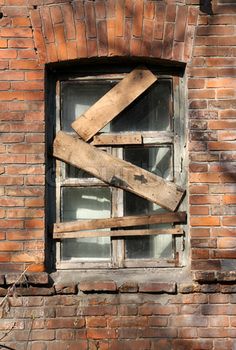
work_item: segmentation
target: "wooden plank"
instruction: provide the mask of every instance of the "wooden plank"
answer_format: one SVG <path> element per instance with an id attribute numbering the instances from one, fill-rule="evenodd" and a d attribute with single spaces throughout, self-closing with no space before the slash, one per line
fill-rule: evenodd
<path id="1" fill-rule="evenodd" d="M 142 132 L 141 135 L 142 133 L 143 144 L 158 144 L 156 145 L 162 144 L 173 143 L 174 141 L 174 133 L 169 131 L 162 131 L 152 132 L 146 131 L 148 132 Z"/>
<path id="2" fill-rule="evenodd" d="M 169 144 L 173 142 L 173 137 L 165 136 L 160 137 L 162 136 L 158 137 L 143 137 L 143 144 L 155 144 L 160 145 L 165 144 Z"/>
<path id="3" fill-rule="evenodd" d="M 56 239 L 78 238 L 83 238 L 104 237 L 114 237 L 135 236 L 139 236 L 158 235 L 165 234 L 178 235 L 182 235 L 184 234 L 183 230 L 182 230 L 178 228 L 172 228 L 168 229 L 154 229 L 124 230 L 102 231 L 84 231 L 62 232 L 54 232 L 53 234 L 53 238 Z"/>
<path id="4" fill-rule="evenodd" d="M 91 141 L 91 145 L 97 146 L 100 145 L 125 145 L 138 144 L 142 144 L 142 137 L 141 133 L 132 133 L 130 134 L 107 134 L 95 135 L 92 142 Z"/>
<path id="5" fill-rule="evenodd" d="M 86 141 L 93 137 L 94 135 L 106 125 L 132 102 L 149 87 L 158 79 L 147 69 L 143 68 L 137 68 L 130 73 L 92 106 L 83 114 L 72 123 L 72 128 Z"/>
<path id="6" fill-rule="evenodd" d="M 162 178 L 130 163 L 115 157 L 100 150 L 78 138 L 59 131 L 54 141 L 54 156 L 61 160 L 73 165 L 86 171 L 105 182 L 111 186 L 118 187 L 138 195 L 174 212 L 184 194 L 184 190 L 174 184 L 174 183 L 166 181 Z"/>
<path id="7" fill-rule="evenodd" d="M 109 228 L 126 227 L 142 225 L 160 224 L 165 223 L 185 222 L 186 218 L 186 212 L 174 212 L 172 213 L 166 213 L 145 215 L 133 216 L 129 216 L 110 218 L 102 219 L 80 220 L 73 221 L 69 222 L 57 223 L 54 224 L 54 233 L 65 232 L 69 232 L 85 230 L 91 230 Z"/>

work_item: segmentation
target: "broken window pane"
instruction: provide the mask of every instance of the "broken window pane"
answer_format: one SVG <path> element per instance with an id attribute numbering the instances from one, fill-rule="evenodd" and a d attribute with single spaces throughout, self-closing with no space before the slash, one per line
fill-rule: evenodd
<path id="1" fill-rule="evenodd" d="M 109 188 L 62 188 L 62 220 L 67 221 L 88 219 L 107 218 L 111 217 L 111 193 Z M 65 239 L 62 242 L 62 259 L 67 260 L 72 258 L 93 259 L 106 259 L 110 258 L 110 237 L 97 237 L 95 238 Z"/>

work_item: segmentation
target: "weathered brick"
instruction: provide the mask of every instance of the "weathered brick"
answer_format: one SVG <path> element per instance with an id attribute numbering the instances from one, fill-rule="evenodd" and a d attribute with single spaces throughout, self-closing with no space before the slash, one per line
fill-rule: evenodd
<path id="1" fill-rule="evenodd" d="M 138 283 L 134 282 L 124 282 L 119 288 L 119 292 L 124 293 L 134 293 L 138 291 Z"/>
<path id="2" fill-rule="evenodd" d="M 173 283 L 150 282 L 148 283 L 139 283 L 139 292 L 150 293 L 164 293 L 162 292 L 169 293 L 175 293 L 176 289 L 176 283 L 172 282 Z"/>
<path id="3" fill-rule="evenodd" d="M 25 276 L 27 276 L 27 281 L 32 284 L 48 284 L 49 282 L 49 277 L 47 273 L 30 273 L 29 275 L 29 273 Z"/>
<path id="4" fill-rule="evenodd" d="M 79 289 L 84 292 L 99 291 L 104 291 L 115 292 L 117 289 L 116 283 L 113 281 L 81 281 L 79 285 Z"/>
<path id="5" fill-rule="evenodd" d="M 65 284 L 61 283 L 57 283 L 56 285 L 55 283 L 55 290 L 57 294 L 76 294 L 78 292 L 78 288 L 76 283 Z"/>

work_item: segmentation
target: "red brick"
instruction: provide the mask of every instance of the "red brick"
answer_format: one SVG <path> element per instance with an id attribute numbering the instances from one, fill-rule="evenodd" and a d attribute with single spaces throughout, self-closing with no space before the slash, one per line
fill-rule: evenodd
<path id="1" fill-rule="evenodd" d="M 201 339 L 177 339 L 173 341 L 173 348 L 176 349 L 184 349 L 209 350 L 213 349 L 213 341 L 209 340 Z"/>
<path id="2" fill-rule="evenodd" d="M 49 329 L 56 329 L 63 328 L 61 329 L 69 328 L 74 329 L 79 328 L 83 328 L 85 325 L 85 320 L 82 318 L 76 318 L 72 317 L 74 318 L 64 318 L 58 319 L 60 318 L 54 319 L 48 319 L 46 322 L 46 327 Z"/>
<path id="3" fill-rule="evenodd" d="M 163 47 L 162 57 L 166 59 L 171 59 L 172 57 L 173 49 L 174 31 L 175 26 L 171 23 L 166 23 L 164 32 Z"/>
<path id="4" fill-rule="evenodd" d="M 154 39 L 161 40 L 162 40 L 164 31 L 164 21 L 166 6 L 163 4 L 157 4 L 159 3 L 155 4 L 156 8 L 156 18 L 154 30 Z"/>
<path id="5" fill-rule="evenodd" d="M 49 7 L 45 7 L 45 6 L 40 8 L 40 13 L 42 20 L 44 32 L 45 37 L 48 43 L 54 42 L 54 34 L 53 27 L 51 19 Z"/>
<path id="6" fill-rule="evenodd" d="M 191 6 L 189 6 L 188 9 L 188 24 L 192 25 L 196 25 L 197 23 L 198 16 L 199 12 L 197 7 Z"/>
<path id="7" fill-rule="evenodd" d="M 77 286 L 77 284 L 73 283 L 64 284 L 62 283 L 58 283 L 56 284 L 55 285 L 55 289 L 57 294 L 76 294 L 78 289 Z"/>
<path id="8" fill-rule="evenodd" d="M 188 9 L 187 6 L 178 6 L 177 9 L 177 13 L 175 29 L 175 40 L 183 42 L 185 38 L 185 34 L 187 18 Z"/>
<path id="9" fill-rule="evenodd" d="M 86 318 L 86 323 L 87 327 L 91 328 L 95 328 L 106 327 L 107 325 L 107 320 L 103 317 L 90 317 Z"/>
<path id="10" fill-rule="evenodd" d="M 23 38 L 31 38 L 32 36 L 32 32 L 30 28 L 2 28 L 1 31 L 1 37 L 5 37 L 12 38 L 10 37 Z"/>
<path id="11" fill-rule="evenodd" d="M 151 19 L 155 18 L 154 17 L 155 11 L 155 3 L 153 2 L 146 2 L 144 6 L 144 18 Z"/>
<path id="12" fill-rule="evenodd" d="M 113 318 L 110 320 L 108 320 L 108 326 L 112 328 L 125 327 L 143 327 L 147 326 L 147 319 L 146 317 L 138 316 L 121 316 L 123 317 Z"/>
<path id="13" fill-rule="evenodd" d="M 191 174 L 190 175 L 190 182 L 194 182 L 199 183 L 197 182 L 204 183 L 218 183 L 220 178 L 218 173 L 193 173 Z"/>
<path id="14" fill-rule="evenodd" d="M 166 292 L 167 293 L 175 293 L 176 288 L 176 284 L 174 283 L 149 282 L 150 283 L 139 283 L 139 292 L 154 293 Z"/>
<path id="15" fill-rule="evenodd" d="M 114 329 L 110 329 L 94 328 L 91 328 L 87 329 L 87 337 L 93 339 L 113 339 L 117 337 L 116 331 Z"/>
<path id="16" fill-rule="evenodd" d="M 81 311 L 82 315 L 89 316 L 97 316 L 112 315 L 116 315 L 117 313 L 117 311 L 116 306 L 108 306 L 110 305 L 104 306 L 96 305 L 94 306 L 89 306 L 81 308 Z"/>
<path id="17" fill-rule="evenodd" d="M 184 44 L 183 42 L 174 41 L 173 48 L 173 60 L 179 61 L 183 61 Z"/>
<path id="18" fill-rule="evenodd" d="M 50 8 L 50 12 L 53 24 L 63 23 L 61 22 L 63 22 L 62 11 L 60 6 L 51 6 Z"/>
<path id="19" fill-rule="evenodd" d="M 189 188 L 189 192 L 192 194 L 207 194 L 209 189 L 208 185 L 191 185 Z"/>
<path id="20" fill-rule="evenodd" d="M 164 306 L 160 304 L 155 304 L 149 303 L 151 304 L 145 304 L 139 307 L 139 315 L 149 316 L 150 315 L 167 315 L 176 314 L 178 313 L 178 309 L 176 306 L 172 305 L 166 305 Z"/>
<path id="21" fill-rule="evenodd" d="M 221 197 L 217 195 L 193 195 L 191 196 L 190 197 L 190 203 L 193 204 L 199 204 L 197 205 L 206 204 L 216 204 L 220 202 Z"/>
<path id="22" fill-rule="evenodd" d="M 138 329 L 136 328 L 119 328 L 118 331 L 118 338 L 120 339 L 124 338 L 125 339 L 136 339 L 138 336 Z"/>
<path id="23" fill-rule="evenodd" d="M 133 316 L 137 315 L 138 311 L 138 309 L 136 305 L 128 304 L 130 305 L 120 305 L 119 308 L 119 314 L 123 316 Z"/>
<path id="24" fill-rule="evenodd" d="M 192 247 L 205 248 L 216 248 L 217 244 L 217 242 L 215 238 L 211 239 L 191 239 L 191 245 Z"/>
<path id="25" fill-rule="evenodd" d="M 86 29 L 88 37 L 88 38 L 92 38 L 96 37 L 97 33 L 96 32 L 96 23 L 94 6 L 93 2 L 86 2 L 84 6 L 85 6 L 85 13 L 86 25 Z M 78 22 L 77 23 L 78 25 Z"/>
<path id="26" fill-rule="evenodd" d="M 86 36 L 86 32 L 85 23 L 82 21 L 77 21 L 76 23 L 77 33 L 78 49 L 78 53 L 79 57 L 87 57 L 87 51 Z M 94 37 L 97 35 L 90 34 L 90 37 Z"/>
<path id="27" fill-rule="evenodd" d="M 98 55 L 101 56 L 107 56 L 108 50 L 108 42 L 107 29 L 107 25 L 105 20 L 102 20 L 98 22 L 97 27 L 98 45 Z"/>
<path id="28" fill-rule="evenodd" d="M 177 336 L 177 329 L 173 327 L 159 327 L 161 328 L 153 327 L 154 328 L 149 327 L 151 328 L 140 329 L 140 331 L 139 333 L 141 338 L 176 338 Z"/>
<path id="29" fill-rule="evenodd" d="M 68 58 L 67 51 L 66 41 L 65 36 L 64 25 L 62 24 L 54 27 L 55 39 L 55 40 L 57 47 L 57 55 L 59 60 L 65 60 Z"/>
<path id="30" fill-rule="evenodd" d="M 168 322 L 168 317 L 162 316 L 153 316 L 148 318 L 148 323 L 150 327 L 166 327 Z"/>
<path id="31" fill-rule="evenodd" d="M 141 350 L 149 350 L 150 348 L 150 341 L 145 339 L 133 340 L 114 340 L 110 342 L 110 346 L 109 349 L 116 350 L 125 350 L 123 349 L 130 350 L 134 349 Z"/>
<path id="32" fill-rule="evenodd" d="M 169 22 L 175 22 L 176 18 L 176 10 L 177 6 L 173 4 L 169 4 L 171 5 L 167 5 L 166 14 L 166 21 Z"/>
<path id="33" fill-rule="evenodd" d="M 124 16 L 125 4 L 124 0 L 117 0 L 116 3 L 116 20 L 115 35 L 118 36 L 123 36 L 124 32 Z"/>
<path id="34" fill-rule="evenodd" d="M 113 281 L 83 281 L 85 282 L 80 282 L 79 287 L 80 290 L 84 292 L 93 291 L 116 291 L 117 289 L 116 283 Z"/>
<path id="35" fill-rule="evenodd" d="M 202 217 L 198 216 L 200 217 L 194 217 L 190 218 L 190 224 L 193 226 L 219 226 L 220 224 L 220 219 L 217 217 L 212 217 L 210 216 L 206 217 Z"/>
<path id="36" fill-rule="evenodd" d="M 102 19 L 106 17 L 106 12 L 105 3 L 102 1 L 97 1 L 95 4 L 95 8 L 96 18 L 98 19 Z"/>
<path id="37" fill-rule="evenodd" d="M 213 260 L 207 259 L 209 260 L 197 260 L 192 262 L 191 266 L 192 270 L 202 270 L 207 271 L 216 270 L 220 270 L 221 266 L 220 261 L 215 259 Z M 206 285 L 208 286 L 206 290 L 203 291 L 206 292 L 214 292 L 218 291 L 217 286 L 215 285 L 213 285 L 211 289 L 211 285 Z"/>
<path id="38" fill-rule="evenodd" d="M 134 22 L 133 23 L 132 33 L 134 37 L 141 37 L 142 32 L 143 18 L 144 4 L 143 0 L 136 0 L 134 4 L 134 13 L 133 18 L 135 18 Z"/>
<path id="39" fill-rule="evenodd" d="M 208 259 L 209 257 L 209 251 L 208 251 L 205 249 L 192 249 L 192 258 L 193 260 L 200 259 Z"/>

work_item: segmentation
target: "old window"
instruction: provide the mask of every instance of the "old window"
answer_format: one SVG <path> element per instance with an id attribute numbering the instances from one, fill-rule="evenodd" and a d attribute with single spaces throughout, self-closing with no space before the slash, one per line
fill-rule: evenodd
<path id="1" fill-rule="evenodd" d="M 140 83 L 136 81 L 136 76 L 130 78 L 128 74 L 108 74 L 85 75 L 70 79 L 59 80 L 57 84 L 57 131 L 61 131 L 54 144 L 54 154 L 56 158 L 56 219 L 57 223 L 54 227 L 54 237 L 57 241 L 57 268 L 141 267 L 170 266 L 179 266 L 183 239 L 183 228 L 181 223 L 185 221 L 185 214 L 180 210 L 179 203 L 183 197 L 183 190 L 179 187 L 184 185 L 184 123 L 180 114 L 180 91 L 181 79 L 177 77 L 158 75 L 144 68 L 140 69 L 145 74 Z M 127 79 L 129 90 L 111 90 Z M 165 181 L 156 184 L 155 180 L 161 178 Z M 115 218 L 123 218 L 122 223 Z M 151 200 L 155 194 L 157 200 Z M 69 154 L 70 147 L 73 154 Z M 178 212 L 173 212 L 178 207 Z M 173 198 L 174 204 L 170 203 Z"/>

